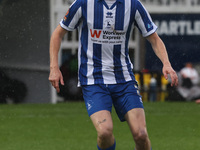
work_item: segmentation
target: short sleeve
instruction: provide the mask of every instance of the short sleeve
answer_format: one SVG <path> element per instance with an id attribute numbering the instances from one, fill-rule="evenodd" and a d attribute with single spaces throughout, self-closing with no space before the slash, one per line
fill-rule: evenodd
<path id="1" fill-rule="evenodd" d="M 80 20 L 82 16 L 82 13 L 81 0 L 77 0 L 75 1 L 74 1 L 67 12 L 64 17 L 60 22 L 61 27 L 69 31 L 72 31 L 78 27 Z"/>
<path id="2" fill-rule="evenodd" d="M 153 22 L 150 15 L 145 8 L 141 3 L 139 0 L 137 0 L 136 3 L 136 7 L 135 20 L 135 24 L 138 28 L 143 36 L 144 37 L 146 37 L 154 33 L 155 31 L 156 33 L 157 27 Z"/>

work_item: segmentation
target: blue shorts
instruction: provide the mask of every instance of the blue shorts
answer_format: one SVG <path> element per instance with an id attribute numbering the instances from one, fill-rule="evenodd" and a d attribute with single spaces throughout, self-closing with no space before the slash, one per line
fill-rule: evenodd
<path id="1" fill-rule="evenodd" d="M 133 81 L 132 81 L 120 84 L 111 84 L 105 85 L 107 84 L 88 85 L 84 85 L 82 86 L 83 96 L 85 103 L 89 116 L 90 116 L 94 113 L 103 110 L 107 110 L 111 112 L 112 110 L 112 104 L 114 105 L 116 112 L 118 116 L 121 121 L 125 121 L 124 115 L 130 110 L 134 108 L 144 108 L 143 104 L 138 88 L 137 83 Z"/>

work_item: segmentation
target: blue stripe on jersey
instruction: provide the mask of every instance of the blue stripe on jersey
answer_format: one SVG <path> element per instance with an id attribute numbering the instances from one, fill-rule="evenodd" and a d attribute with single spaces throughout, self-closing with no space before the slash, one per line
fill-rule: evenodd
<path id="1" fill-rule="evenodd" d="M 63 20 L 63 24 L 67 25 L 65 26 L 69 26 L 69 25 L 71 22 L 78 9 L 80 8 L 82 4 L 82 0 L 78 0 L 70 7 L 69 12 L 66 16 L 67 19 L 64 21 Z"/>
<path id="2" fill-rule="evenodd" d="M 153 28 L 153 26 L 151 20 L 149 20 L 149 18 L 145 10 L 144 11 L 144 7 L 142 5 L 138 0 L 137 2 L 137 8 L 139 12 L 142 17 L 142 19 L 144 23 L 145 27 L 147 31 L 148 32 L 152 30 Z"/>
<path id="3" fill-rule="evenodd" d="M 88 35 L 87 18 L 87 0 L 83 0 L 86 2 L 83 3 L 82 12 L 82 13 L 84 17 L 83 18 L 83 22 L 82 31 L 80 39 L 82 44 L 81 45 L 81 50 L 80 59 L 81 63 L 79 71 L 79 79 L 81 84 L 87 84 L 87 63 L 88 59 L 87 57 L 88 41 Z"/>
<path id="4" fill-rule="evenodd" d="M 101 84 L 103 83 L 102 68 L 102 58 L 101 54 L 102 50 L 102 46 L 101 44 L 97 44 L 93 43 L 93 63 L 94 61 L 93 67 L 94 65 L 93 76 L 95 81 L 93 82 L 96 84 Z M 95 0 L 94 5 L 94 10 L 95 8 L 94 15 L 94 23 L 93 28 L 96 29 L 103 29 L 103 3 L 100 1 Z"/>
<path id="5" fill-rule="evenodd" d="M 128 28 L 126 35 L 125 48 L 125 54 L 126 58 L 125 58 L 128 70 L 128 71 L 130 75 L 133 80 L 135 79 L 131 66 L 131 64 L 128 57 L 129 55 L 128 43 L 129 41 L 131 31 L 133 22 L 135 21 L 136 6 L 135 2 L 136 2 L 135 0 L 131 0 L 131 9 L 130 20 Z"/>
<path id="6" fill-rule="evenodd" d="M 93 76 L 95 80 L 94 83 L 97 84 L 101 84 L 105 81 L 103 81 L 102 70 L 102 58 L 101 53 L 102 49 L 102 45 L 100 44 L 93 43 L 93 60 L 94 64 L 93 65 L 94 67 Z"/>
<path id="7" fill-rule="evenodd" d="M 128 29 L 126 35 L 125 47 L 126 51 L 128 48 L 128 44 L 130 36 L 130 34 L 132 27 L 133 22 L 135 22 L 135 18 L 136 8 L 136 1 L 135 0 L 131 0 L 131 11 L 129 24 Z"/>
<path id="8" fill-rule="evenodd" d="M 131 17 L 130 15 L 131 21 L 131 25 L 133 21 L 135 21 L 136 7 L 136 0 L 131 0 Z"/>
<path id="9" fill-rule="evenodd" d="M 103 3 L 100 1 L 95 0 L 94 5 L 94 10 L 95 8 L 94 15 L 94 29 L 103 29 Z"/>
<path id="10" fill-rule="evenodd" d="M 126 49 L 125 53 L 126 57 L 125 58 L 128 70 L 129 73 L 133 81 L 134 79 L 135 81 L 135 75 L 134 77 L 133 71 L 131 67 L 131 63 L 130 63 L 128 55 L 129 55 L 128 49 Z"/>
<path id="11" fill-rule="evenodd" d="M 114 70 L 115 78 L 117 83 L 122 83 L 126 82 L 124 77 L 123 72 L 121 61 L 120 62 L 121 58 L 120 60 L 121 54 L 121 45 L 114 45 L 114 49 L 113 54 L 114 52 L 113 56 L 114 62 Z"/>
<path id="12" fill-rule="evenodd" d="M 125 7 L 124 9 L 125 5 L 123 0 L 123 3 L 118 2 L 117 5 L 116 11 L 115 24 L 115 30 L 123 30 L 124 26 L 124 21 Z"/>

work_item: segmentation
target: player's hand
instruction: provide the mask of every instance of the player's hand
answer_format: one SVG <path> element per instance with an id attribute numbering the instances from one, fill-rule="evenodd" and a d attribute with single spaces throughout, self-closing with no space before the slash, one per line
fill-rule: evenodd
<path id="1" fill-rule="evenodd" d="M 64 82 L 62 74 L 58 67 L 56 68 L 52 68 L 50 69 L 49 80 L 54 88 L 55 88 L 58 93 L 60 92 L 59 83 L 60 81 L 61 85 L 64 85 Z"/>
<path id="2" fill-rule="evenodd" d="M 170 66 L 172 65 L 167 65 L 166 67 L 164 64 L 163 69 L 163 74 L 166 80 L 168 80 L 169 75 L 171 79 L 171 86 L 178 86 L 178 77 L 176 73 L 172 67 Z"/>

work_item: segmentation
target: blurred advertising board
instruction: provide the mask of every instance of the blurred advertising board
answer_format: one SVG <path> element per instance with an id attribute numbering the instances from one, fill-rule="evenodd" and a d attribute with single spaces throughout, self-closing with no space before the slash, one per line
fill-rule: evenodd
<path id="1" fill-rule="evenodd" d="M 158 27 L 157 33 L 165 43 L 169 56 L 169 58 L 175 70 L 179 71 L 184 65 L 186 62 L 199 63 L 200 63 L 200 14 L 151 14 L 152 18 L 154 22 Z M 149 43 L 147 41 L 146 46 L 147 49 L 145 58 L 146 62 L 146 68 L 150 70 L 159 70 L 163 67 L 160 61 L 155 55 Z"/>

